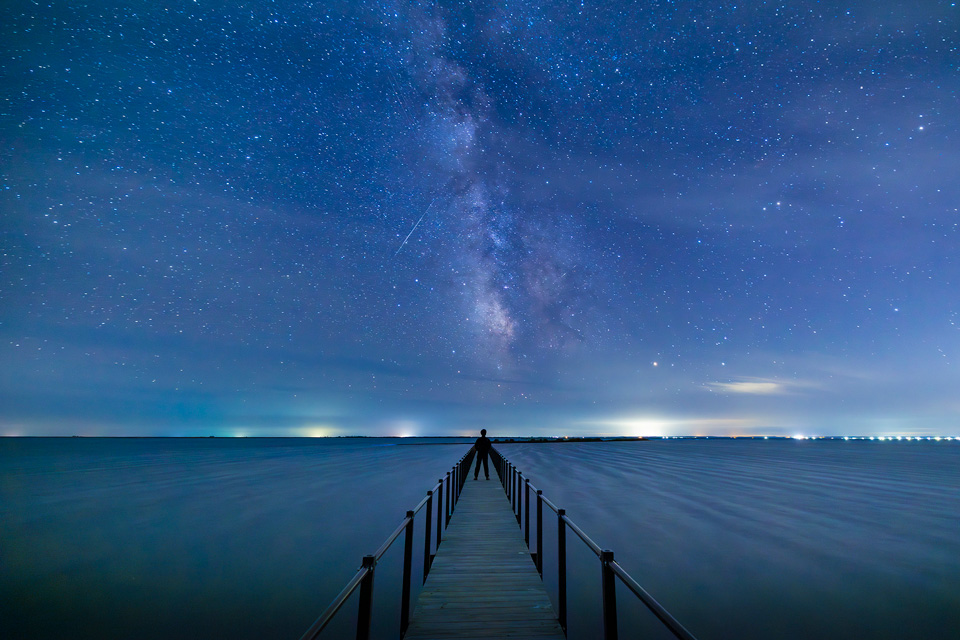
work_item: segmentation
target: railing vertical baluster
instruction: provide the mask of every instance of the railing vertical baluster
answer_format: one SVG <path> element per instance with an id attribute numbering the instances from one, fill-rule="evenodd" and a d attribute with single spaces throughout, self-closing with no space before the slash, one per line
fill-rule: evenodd
<path id="1" fill-rule="evenodd" d="M 543 526 L 543 503 L 542 490 L 538 489 L 536 492 L 537 497 L 536 508 L 536 563 L 538 572 L 541 578 L 543 577 L 543 538 L 542 534 Z"/>
<path id="2" fill-rule="evenodd" d="M 558 522 L 558 616 L 561 627 L 566 635 L 567 629 L 567 593 L 566 570 L 566 536 L 565 509 L 557 509 Z"/>
<path id="3" fill-rule="evenodd" d="M 524 479 L 521 472 L 518 469 L 517 474 L 516 482 L 517 498 L 517 509 L 516 518 L 519 526 L 521 522 L 522 510 L 522 495 L 523 497 L 522 488 Z"/>
<path id="4" fill-rule="evenodd" d="M 610 565 L 614 558 L 614 553 L 610 550 L 603 550 L 600 555 L 601 565 L 601 578 L 602 600 L 603 618 L 604 640 L 617 640 L 618 636 L 615 585 L 616 577 Z"/>
<path id="5" fill-rule="evenodd" d="M 516 512 L 515 517 L 519 526 L 521 524 L 523 508 L 523 494 L 522 489 L 524 478 L 521 472 L 517 471 L 517 497 Z"/>
<path id="6" fill-rule="evenodd" d="M 372 617 L 372 606 L 373 590 L 374 568 L 376 563 L 375 556 L 371 555 L 367 555 L 363 557 L 362 565 L 367 571 L 360 584 L 356 638 L 359 640 L 368 640 L 370 636 L 370 629 Z"/>
<path id="7" fill-rule="evenodd" d="M 433 490 L 427 492 L 427 502 L 425 506 L 425 525 L 424 548 L 424 563 L 423 580 L 425 584 L 431 563 L 431 537 L 432 515 L 432 502 Z"/>
<path id="8" fill-rule="evenodd" d="M 436 516 L 437 520 L 436 535 L 436 549 L 438 550 L 441 543 L 442 536 L 443 522 L 443 477 L 438 480 L 440 485 L 439 490 L 437 493 L 437 511 Z"/>
<path id="9" fill-rule="evenodd" d="M 446 499 L 445 526 L 449 524 L 452 513 L 452 500 L 451 493 L 452 495 L 451 484 L 451 474 L 449 471 L 446 475 Z"/>
<path id="10" fill-rule="evenodd" d="M 460 473 L 462 465 L 462 460 L 455 466 L 454 479 L 455 477 L 454 488 L 454 505 L 458 502 L 459 498 L 461 484 L 460 481 Z"/>
<path id="11" fill-rule="evenodd" d="M 515 468 L 514 480 L 515 500 L 514 510 L 515 510 L 518 523 L 519 524 L 520 519 L 519 515 L 520 511 L 520 499 L 521 495 L 520 488 L 520 474 L 519 469 Z"/>
<path id="12" fill-rule="evenodd" d="M 524 518 L 525 522 L 525 542 L 529 551 L 530 545 L 530 482 L 529 478 L 526 478 L 524 484 L 525 516 Z"/>
<path id="13" fill-rule="evenodd" d="M 406 513 L 407 523 L 405 529 L 401 607 L 401 611 L 400 634 L 403 635 L 409 625 L 411 589 L 412 560 L 414 525 L 415 512 L 409 509 Z"/>

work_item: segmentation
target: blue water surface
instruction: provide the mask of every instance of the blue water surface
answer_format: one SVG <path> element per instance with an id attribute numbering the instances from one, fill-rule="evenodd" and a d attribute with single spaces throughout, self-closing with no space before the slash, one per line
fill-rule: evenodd
<path id="1" fill-rule="evenodd" d="M 468 443 L 405 446 L 418 440 L 326 439 L 7 439 L 0 440 L 0 638 L 297 638 L 353 574 L 363 554 L 371 553 L 468 447 Z M 617 560 L 699 638 L 960 638 L 960 444 L 927 442 L 673 440 L 640 442 L 500 445 L 501 450 L 600 544 L 615 551 Z M 570 537 L 570 638 L 597 638 L 599 619 L 599 567 L 587 549 Z M 396 638 L 401 547 L 390 550 L 376 573 L 376 634 Z M 618 597 L 622 637 L 665 637 L 650 616 L 621 587 Z M 544 526 L 545 579 L 556 598 L 556 520 L 548 510 Z M 355 604 L 349 603 L 329 637 L 350 637 Z M 419 536 L 414 567 L 423 564 Z M 423 514 L 415 523 L 422 536 Z"/>
<path id="2" fill-rule="evenodd" d="M 759 440 L 709 439 L 611 443 L 529 444 L 502 445 L 499 449 L 602 547 L 614 550 L 616 559 L 698 638 L 719 639 L 960 638 L 960 443 L 927 441 Z M 599 621 L 599 566 L 583 545 L 571 540 L 569 553 L 582 578 L 571 586 L 571 637 L 590 638 Z M 664 637 L 650 615 L 622 588 L 619 593 L 621 630 L 649 630 L 653 638 Z M 549 512 L 544 528 L 546 559 L 555 556 L 556 517 Z M 556 584 L 547 561 L 546 584 Z"/>
<path id="3" fill-rule="evenodd" d="M 298 638 L 353 575 L 364 554 L 372 553 L 433 484 L 468 450 L 469 445 L 404 446 L 406 440 L 350 439 L 6 439 L 0 441 L 0 638 Z M 391 553 L 378 585 L 379 604 L 399 610 L 388 598 L 402 554 L 402 546 Z"/>

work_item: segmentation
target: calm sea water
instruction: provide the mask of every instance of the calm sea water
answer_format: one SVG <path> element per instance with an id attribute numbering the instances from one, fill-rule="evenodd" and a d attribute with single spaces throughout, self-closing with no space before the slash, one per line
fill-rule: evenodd
<path id="1" fill-rule="evenodd" d="M 297 638 L 353 574 L 363 553 L 371 553 L 442 474 L 466 451 L 468 444 L 399 447 L 396 440 L 242 439 L 0 439 L 0 638 L 168 638 Z M 960 443 L 907 442 L 667 441 L 501 446 L 501 450 L 595 539 L 701 639 L 749 638 L 960 638 Z M 570 538 L 570 638 L 596 637 L 599 569 L 588 551 Z M 389 552 L 377 572 L 378 633 L 395 635 L 400 547 Z M 651 631 L 651 638 L 663 637 L 644 610 L 620 589 L 621 633 Z M 548 515 L 545 527 L 545 583 L 554 591 L 555 522 Z M 352 608 L 349 604 L 330 637 L 348 637 Z"/>
<path id="2" fill-rule="evenodd" d="M 615 444 L 506 445 L 500 449 L 604 548 L 614 549 L 616 559 L 699 639 L 960 638 L 960 442 L 671 440 Z M 598 562 L 576 542 L 570 548 L 581 547 L 576 563 L 588 583 L 575 588 L 580 613 L 571 615 L 571 637 L 588 638 L 598 618 Z M 651 616 L 627 594 L 618 596 L 624 627 L 638 630 L 654 624 Z M 648 638 L 664 637 L 654 625 Z M 555 528 L 544 526 L 548 541 Z M 545 544 L 546 558 L 555 552 Z"/>

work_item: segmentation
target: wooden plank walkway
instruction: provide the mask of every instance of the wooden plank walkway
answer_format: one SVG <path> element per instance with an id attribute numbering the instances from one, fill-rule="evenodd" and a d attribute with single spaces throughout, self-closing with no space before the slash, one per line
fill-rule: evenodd
<path id="1" fill-rule="evenodd" d="M 494 474 L 489 481 L 468 479 L 415 607 L 405 640 L 527 638 L 564 640 L 564 636 L 548 596 L 524 541 L 509 502 Z"/>

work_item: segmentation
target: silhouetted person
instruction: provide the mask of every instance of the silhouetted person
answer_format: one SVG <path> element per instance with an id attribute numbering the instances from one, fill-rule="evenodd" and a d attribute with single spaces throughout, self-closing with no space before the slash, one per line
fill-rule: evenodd
<path id="1" fill-rule="evenodd" d="M 481 429 L 481 437 L 476 440 L 475 446 L 477 457 L 477 462 L 475 470 L 474 479 L 477 480 L 479 475 L 481 463 L 487 480 L 489 480 L 488 455 L 491 448 L 491 442 L 486 436 L 486 429 Z"/>

